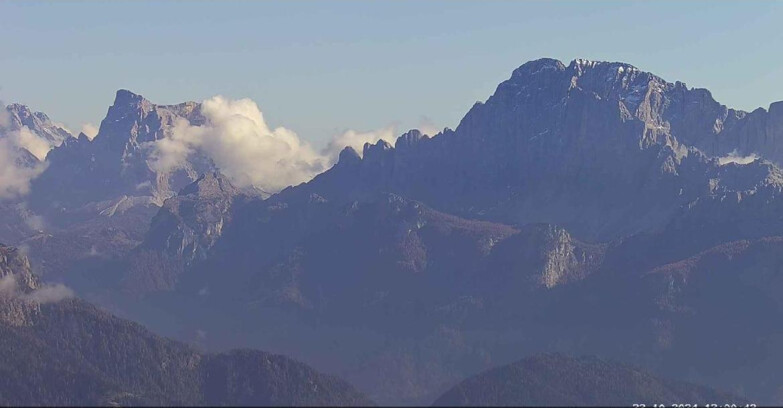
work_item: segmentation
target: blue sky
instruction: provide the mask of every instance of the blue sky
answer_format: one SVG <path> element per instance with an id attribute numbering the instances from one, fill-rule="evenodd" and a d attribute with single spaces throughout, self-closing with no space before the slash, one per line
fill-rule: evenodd
<path id="1" fill-rule="evenodd" d="M 546 56 L 568 61 L 579 58 L 628 62 L 672 81 L 681 80 L 692 87 L 707 87 L 721 103 L 748 110 L 783 99 L 783 29 L 783 2 L 607 2 L 397 1 L 187 2 L 0 2 L 0 100 L 27 104 L 78 131 L 82 122 L 99 123 L 118 88 L 128 88 L 159 104 L 200 100 L 219 94 L 232 98 L 249 97 L 258 103 L 271 126 L 286 126 L 317 145 L 348 128 L 366 131 L 395 124 L 400 131 L 423 124 L 454 127 L 476 100 L 485 100 L 513 69 L 526 61 Z"/>

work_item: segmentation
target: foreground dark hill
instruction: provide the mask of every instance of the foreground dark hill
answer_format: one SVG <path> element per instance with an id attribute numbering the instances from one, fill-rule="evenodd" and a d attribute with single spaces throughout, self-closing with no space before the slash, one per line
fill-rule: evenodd
<path id="1" fill-rule="evenodd" d="M 660 378 L 638 368 L 593 357 L 574 358 L 558 354 L 546 354 L 535 356 L 478 374 L 459 383 L 436 400 L 433 406 L 631 406 L 635 404 L 663 404 L 668 405 L 680 403 L 703 404 L 727 404 L 745 402 L 740 398 L 702 386 Z"/>
<path id="2" fill-rule="evenodd" d="M 137 324 L 110 315 L 81 300 L 62 297 L 63 287 L 42 285 L 30 271 L 28 261 L 13 248 L 2 246 L 0 250 L 0 339 L 3 345 L 0 355 L 0 404 L 7 405 L 260 405 L 364 405 L 371 402 L 346 383 L 334 377 L 321 374 L 303 364 L 282 356 L 257 351 L 241 350 L 217 354 L 204 354 L 180 343 L 156 336 Z"/>

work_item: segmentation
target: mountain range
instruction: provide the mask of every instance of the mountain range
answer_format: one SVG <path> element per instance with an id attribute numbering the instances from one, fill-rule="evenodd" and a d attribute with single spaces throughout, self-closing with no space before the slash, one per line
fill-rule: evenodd
<path id="1" fill-rule="evenodd" d="M 745 113 L 715 102 L 709 91 L 666 80 L 625 63 L 542 59 L 523 64 L 484 102 L 476 103 L 456 127 L 431 136 L 412 129 L 391 142 L 366 143 L 361 152 L 346 146 L 333 166 L 304 183 L 271 194 L 239 182 L 196 148 L 182 167 L 161 171 L 150 143 L 172 139 L 178 125 L 208 126 L 201 103 L 160 106 L 126 90 L 119 90 L 95 138 L 57 133 L 43 114 L 25 126 L 43 138 L 54 134 L 43 171 L 31 180 L 29 194 L 3 202 L 2 239 L 29 249 L 32 263 L 49 282 L 64 282 L 85 298 L 121 316 L 142 322 L 156 332 L 217 350 L 250 346 L 293 356 L 324 372 L 337 373 L 379 403 L 429 403 L 466 376 L 543 351 L 599 355 L 635 364 L 658 374 L 726 389 L 753 401 L 782 402 L 783 386 L 775 369 L 783 360 L 775 344 L 781 338 L 778 253 L 783 233 L 783 102 Z"/>

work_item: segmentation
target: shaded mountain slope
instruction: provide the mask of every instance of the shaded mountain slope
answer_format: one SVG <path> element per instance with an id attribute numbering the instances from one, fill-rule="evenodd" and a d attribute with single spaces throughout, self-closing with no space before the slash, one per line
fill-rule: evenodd
<path id="1" fill-rule="evenodd" d="M 155 285 L 138 285 L 128 292 L 142 294 L 144 303 L 159 302 L 162 307 L 177 298 L 184 313 L 201 315 L 197 310 L 220 311 L 224 318 L 195 319 L 193 328 L 204 327 L 217 339 L 215 332 L 241 327 L 249 338 L 252 325 L 275 325 L 276 335 L 256 334 L 262 345 L 288 351 L 288 346 L 274 343 L 278 337 L 292 336 L 287 343 L 297 344 L 297 357 L 321 360 L 323 352 L 343 361 L 324 364 L 383 401 L 417 403 L 430 398 L 446 384 L 469 372 L 486 367 L 491 352 L 464 339 L 462 329 L 506 321 L 506 311 L 491 320 L 486 317 L 507 307 L 525 311 L 542 300 L 549 290 L 573 284 L 589 277 L 600 266 L 605 246 L 581 242 L 561 228 L 542 224 L 516 228 L 501 224 L 465 219 L 436 211 L 419 202 L 383 193 L 350 203 L 332 203 L 320 197 L 274 197 L 268 200 L 233 201 L 230 223 L 225 223 L 218 241 L 204 252 L 207 256 L 186 266 L 180 262 L 176 280 L 161 293 Z M 154 229 L 156 235 L 142 245 L 146 253 L 167 254 L 167 242 L 178 242 L 192 220 L 204 219 L 197 210 L 186 219 L 162 210 L 154 225 L 172 227 Z M 156 266 L 128 269 L 125 285 L 140 283 Z M 296 334 L 310 330 L 332 340 L 314 344 Z M 203 200 L 205 215 L 212 213 L 211 199 Z M 140 252 L 129 262 L 146 266 Z M 279 321 L 269 318 L 280 312 L 290 313 Z"/>

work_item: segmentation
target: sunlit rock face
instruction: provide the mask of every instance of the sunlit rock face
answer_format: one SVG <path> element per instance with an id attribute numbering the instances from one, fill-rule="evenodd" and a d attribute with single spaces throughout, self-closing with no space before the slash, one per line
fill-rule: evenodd
<path id="1" fill-rule="evenodd" d="M 211 168 L 207 161 L 195 158 L 174 171 L 162 173 L 154 170 L 150 165 L 150 143 L 171 136 L 177 120 L 183 119 L 194 125 L 202 124 L 204 120 L 198 103 L 192 102 L 166 106 L 153 104 L 141 96 L 126 90 L 119 90 L 102 123 L 97 135 L 92 140 L 83 135 L 68 140 L 61 146 L 51 152 L 48 158 L 50 168 L 34 181 L 30 202 L 33 206 L 42 211 L 67 210 L 77 208 L 87 203 L 111 200 L 124 196 L 147 196 L 151 203 L 161 205 L 164 200 Z"/>

